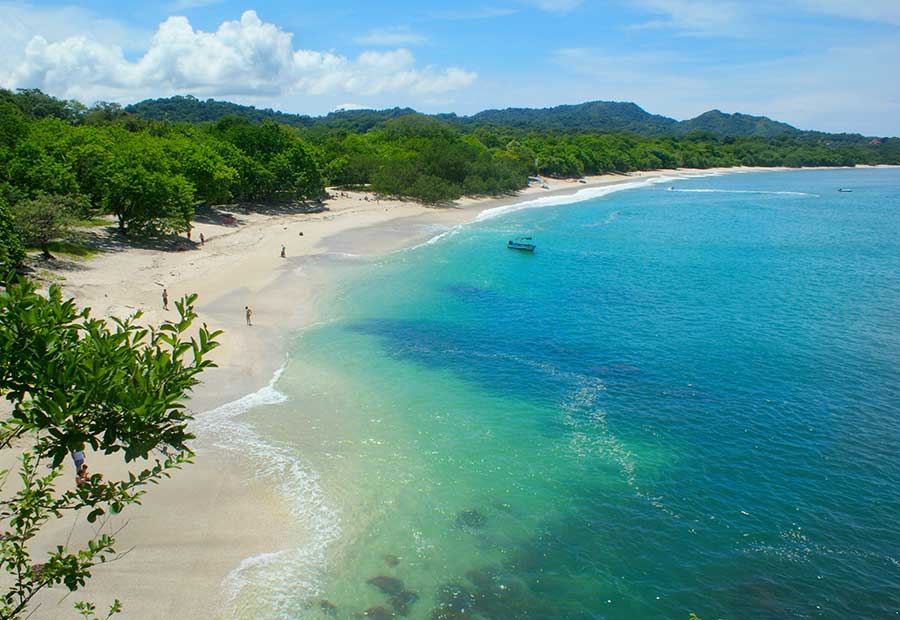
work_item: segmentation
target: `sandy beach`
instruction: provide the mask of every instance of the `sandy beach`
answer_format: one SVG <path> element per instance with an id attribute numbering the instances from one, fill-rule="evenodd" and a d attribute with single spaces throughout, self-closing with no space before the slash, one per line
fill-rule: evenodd
<path id="1" fill-rule="evenodd" d="M 196 416 L 265 386 L 282 363 L 293 334 L 319 319 L 318 304 L 340 284 L 339 258 L 345 254 L 370 257 L 420 244 L 443 232 L 476 219 L 484 211 L 538 198 L 571 194 L 580 190 L 667 176 L 706 175 L 718 170 L 662 171 L 592 177 L 583 182 L 548 179 L 549 190 L 535 185 L 514 196 L 483 200 L 466 198 L 451 207 L 431 208 L 412 203 L 381 200 L 359 192 L 346 192 L 326 201 L 327 211 L 307 214 L 286 208 L 267 213 L 227 205 L 198 216 L 191 241 L 183 249 L 116 246 L 92 259 L 40 271 L 48 281 L 56 280 L 83 307 L 90 306 L 96 316 L 122 316 L 141 310 L 147 323 L 156 324 L 175 317 L 173 301 L 192 291 L 199 295 L 197 307 L 201 320 L 225 332 L 214 358 L 220 367 L 207 371 L 190 404 Z M 95 570 L 86 590 L 69 596 L 61 587 L 45 594 L 34 618 L 57 618 L 70 615 L 72 603 L 90 599 L 102 607 L 118 597 L 124 604 L 123 618 L 143 619 L 228 617 L 230 613 L 223 601 L 223 581 L 246 557 L 281 550 L 290 515 L 273 488 L 255 482 L 254 473 L 241 459 L 199 441 L 196 462 L 147 494 L 143 504 L 109 523 L 115 529 L 127 523 L 118 536 L 120 549 L 132 549 L 124 558 Z M 84 540 L 92 531 L 82 517 L 55 523 L 45 541 L 55 543 L 72 532 L 74 541 Z M 93 469 L 111 476 L 125 471 L 121 465 L 88 456 Z M 245 325 L 244 306 L 253 307 L 253 327 Z M 162 309 L 162 291 L 165 286 L 170 297 L 169 311 Z M 287 257 L 279 257 L 282 244 Z"/>

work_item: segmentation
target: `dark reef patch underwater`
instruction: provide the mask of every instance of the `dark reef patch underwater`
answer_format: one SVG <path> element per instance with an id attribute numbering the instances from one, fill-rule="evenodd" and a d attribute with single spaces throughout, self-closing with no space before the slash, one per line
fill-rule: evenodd
<path id="1" fill-rule="evenodd" d="M 315 599 L 331 602 L 314 613 L 377 618 L 504 620 L 515 618 L 578 620 L 687 619 L 691 611 L 704 619 L 889 620 L 900 610 L 900 370 L 900 169 L 760 172 L 668 182 L 684 192 L 653 185 L 571 205 L 524 210 L 474 224 L 432 244 L 368 265 L 327 311 L 334 320 L 303 333 L 297 344 L 299 364 L 289 364 L 278 386 L 291 399 L 273 414 L 249 416 L 259 433 L 297 444 L 342 513 L 342 537 L 329 548 L 327 572 Z M 522 261 L 504 248 L 506 240 L 540 230 L 540 252 Z"/>

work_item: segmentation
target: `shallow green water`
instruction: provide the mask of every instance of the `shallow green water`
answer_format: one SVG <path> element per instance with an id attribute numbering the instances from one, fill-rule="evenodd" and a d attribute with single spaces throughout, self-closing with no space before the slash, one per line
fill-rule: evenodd
<path id="1" fill-rule="evenodd" d="M 689 612 L 709 618 L 896 618 L 900 605 L 900 335 L 900 170 L 841 170 L 731 175 L 648 186 L 574 204 L 513 212 L 466 227 L 431 244 L 368 264 L 348 265 L 352 274 L 327 311 L 329 321 L 300 335 L 284 372 L 270 388 L 217 415 L 219 440 L 254 456 L 264 479 L 280 486 L 297 516 L 298 532 L 286 533 L 284 553 L 249 560 L 226 583 L 242 617 L 309 618 L 403 615 L 410 618 L 687 618 Z M 539 250 L 532 256 L 505 250 L 508 237 L 533 234 Z"/>

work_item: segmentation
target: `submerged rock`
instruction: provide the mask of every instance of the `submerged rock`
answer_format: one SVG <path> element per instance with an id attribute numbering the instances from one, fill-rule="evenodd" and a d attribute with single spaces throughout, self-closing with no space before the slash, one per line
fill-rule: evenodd
<path id="1" fill-rule="evenodd" d="M 467 509 L 458 513 L 456 517 L 456 524 L 461 527 L 477 529 L 483 527 L 486 522 L 487 518 L 483 513 L 475 509 Z"/>
<path id="2" fill-rule="evenodd" d="M 337 606 L 330 601 L 323 599 L 318 602 L 320 608 L 325 615 L 335 616 L 337 612 Z"/>
<path id="3" fill-rule="evenodd" d="M 410 605 L 418 600 L 418 595 L 413 592 L 406 590 L 404 590 L 389 598 L 389 602 L 396 614 L 405 616 L 408 611 Z"/>
<path id="4" fill-rule="evenodd" d="M 378 606 L 367 609 L 363 614 L 363 617 L 375 620 L 389 620 L 393 618 L 394 614 L 383 606 Z"/>
<path id="5" fill-rule="evenodd" d="M 384 593 L 390 595 L 394 595 L 398 594 L 404 590 L 404 585 L 402 581 L 396 578 L 387 576 L 377 576 L 367 581 L 368 585 L 373 585 Z"/>
<path id="6" fill-rule="evenodd" d="M 392 567 L 396 567 L 400 562 L 400 558 L 397 556 L 388 554 L 384 556 L 384 560 L 387 566 Z"/>

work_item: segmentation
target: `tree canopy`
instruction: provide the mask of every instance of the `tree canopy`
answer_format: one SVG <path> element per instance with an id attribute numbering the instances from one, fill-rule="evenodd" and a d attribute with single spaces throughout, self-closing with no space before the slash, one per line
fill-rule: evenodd
<path id="1" fill-rule="evenodd" d="M 524 187 L 530 174 L 564 177 L 676 167 L 701 168 L 739 166 L 843 166 L 900 163 L 900 138 L 867 139 L 856 135 L 803 132 L 763 117 L 729 115 L 714 111 L 682 123 L 648 114 L 633 104 L 601 102 L 539 110 L 514 109 L 488 112 L 466 118 L 451 115 L 425 116 L 407 109 L 343 111 L 315 118 L 187 97 L 144 102 L 124 109 L 115 104 L 100 103 L 90 108 L 30 89 L 14 93 L 0 90 L 0 186 L 10 205 L 42 195 L 83 197 L 90 210 L 116 215 L 122 233 L 180 232 L 189 228 L 196 204 L 238 201 L 316 200 L 327 185 L 363 186 L 384 195 L 438 203 L 469 195 L 501 195 Z"/>

